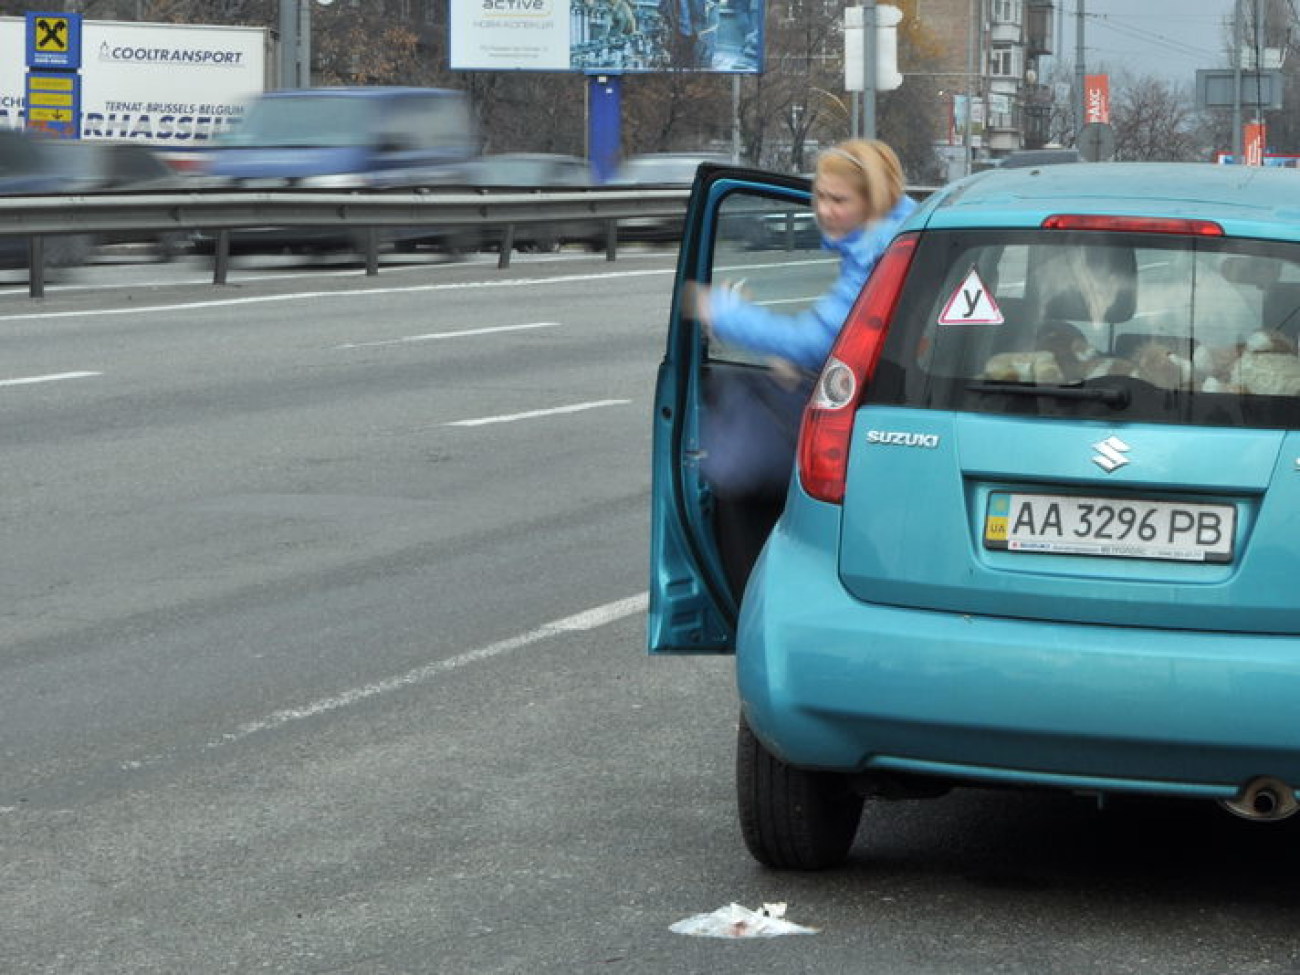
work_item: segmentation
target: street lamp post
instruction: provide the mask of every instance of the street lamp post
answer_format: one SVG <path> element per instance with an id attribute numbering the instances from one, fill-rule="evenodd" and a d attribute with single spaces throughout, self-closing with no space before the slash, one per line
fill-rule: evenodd
<path id="1" fill-rule="evenodd" d="M 862 97 L 862 137 L 869 140 L 876 138 L 876 62 L 878 55 L 876 29 L 876 0 L 863 0 L 863 55 L 864 71 Z"/>
<path id="2" fill-rule="evenodd" d="M 1232 65 L 1233 69 L 1233 82 L 1232 147 L 1234 161 L 1238 164 L 1244 163 L 1243 155 L 1244 151 L 1242 97 L 1243 80 L 1242 75 L 1242 50 L 1244 38 L 1242 5 L 1240 0 L 1234 1 L 1233 47 Z M 1262 70 L 1262 64 L 1256 63 L 1256 70 Z"/>
<path id="3" fill-rule="evenodd" d="M 278 82 L 280 88 L 305 88 L 311 86 L 311 5 L 313 0 L 278 0 L 279 49 L 278 66 Z M 334 0 L 315 0 L 320 6 L 329 6 Z"/>
<path id="4" fill-rule="evenodd" d="M 277 62 L 277 80 L 279 88 L 293 88 L 300 87 L 298 82 L 299 34 L 299 0 L 279 0 L 278 5 L 279 43 Z"/>

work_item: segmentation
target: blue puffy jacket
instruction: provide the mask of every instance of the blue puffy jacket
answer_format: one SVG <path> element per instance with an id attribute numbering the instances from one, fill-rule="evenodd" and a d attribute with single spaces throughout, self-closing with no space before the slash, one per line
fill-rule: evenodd
<path id="1" fill-rule="evenodd" d="M 795 315 L 782 315 L 745 301 L 731 289 L 720 287 L 709 289 L 709 309 L 713 333 L 722 342 L 761 354 L 783 358 L 809 370 L 819 371 L 871 271 L 902 224 L 917 206 L 917 202 L 905 195 L 885 217 L 839 240 L 824 239 L 823 246 L 841 254 L 839 276 L 830 290 L 807 309 Z"/>

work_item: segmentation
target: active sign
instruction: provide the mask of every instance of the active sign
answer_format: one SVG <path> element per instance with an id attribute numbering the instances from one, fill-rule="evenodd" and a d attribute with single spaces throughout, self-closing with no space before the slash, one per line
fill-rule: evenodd
<path id="1" fill-rule="evenodd" d="M 450 5 L 450 64 L 453 70 L 577 71 L 590 74 L 689 71 L 728 73 L 757 73 L 762 71 L 764 0 L 591 0 L 454 0 Z"/>

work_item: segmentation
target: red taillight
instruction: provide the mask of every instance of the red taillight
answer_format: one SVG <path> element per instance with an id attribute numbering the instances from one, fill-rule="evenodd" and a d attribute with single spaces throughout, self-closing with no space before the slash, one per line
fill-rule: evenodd
<path id="1" fill-rule="evenodd" d="M 1224 231 L 1220 225 L 1212 221 L 1199 219 L 1080 214 L 1056 214 L 1043 219 L 1042 227 L 1046 229 L 1081 230 L 1180 234 L 1204 236 L 1223 236 Z"/>
<path id="2" fill-rule="evenodd" d="M 798 449 L 798 471 L 803 490 L 817 500 L 839 504 L 843 499 L 854 414 L 863 392 L 874 371 L 899 296 L 919 238 L 915 233 L 900 235 L 879 261 L 846 321 L 819 378 L 803 418 Z"/>
<path id="3" fill-rule="evenodd" d="M 170 153 L 162 154 L 163 161 L 175 172 L 181 174 L 193 174 L 201 172 L 205 166 L 205 158 L 194 151 L 177 151 Z"/>

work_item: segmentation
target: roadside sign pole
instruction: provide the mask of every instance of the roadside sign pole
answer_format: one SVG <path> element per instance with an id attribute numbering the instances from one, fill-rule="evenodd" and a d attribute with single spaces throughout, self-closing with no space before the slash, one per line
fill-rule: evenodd
<path id="1" fill-rule="evenodd" d="M 588 154 L 597 181 L 603 183 L 612 176 L 619 162 L 621 137 L 621 77 L 615 74 L 594 74 L 588 76 Z"/>
<path id="2" fill-rule="evenodd" d="M 863 0 L 863 76 L 862 105 L 862 137 L 869 140 L 876 138 L 876 62 L 877 56 L 876 45 L 877 41 L 876 28 L 876 0 Z"/>
<path id="3" fill-rule="evenodd" d="M 1242 109 L 1242 51 L 1243 35 L 1242 8 L 1240 0 L 1235 0 L 1234 5 L 1233 50 L 1233 110 L 1232 123 L 1234 159 L 1239 165 L 1242 161 L 1244 148 Z M 1256 64 L 1256 70 L 1262 70 L 1262 64 Z"/>
<path id="4" fill-rule="evenodd" d="M 1086 75 L 1084 34 L 1085 14 L 1085 0 L 1077 0 L 1076 19 L 1076 51 L 1075 68 L 1076 80 L 1075 141 L 1077 145 L 1085 123 Z"/>
<path id="5" fill-rule="evenodd" d="M 299 18 L 298 13 L 298 0 L 279 0 L 278 7 L 279 42 L 277 63 L 278 87 L 284 89 L 297 87 L 298 33 Z"/>
<path id="6" fill-rule="evenodd" d="M 741 129 L 740 106 L 741 97 L 740 84 L 740 77 L 737 73 L 732 75 L 732 163 L 738 165 L 741 160 Z"/>

